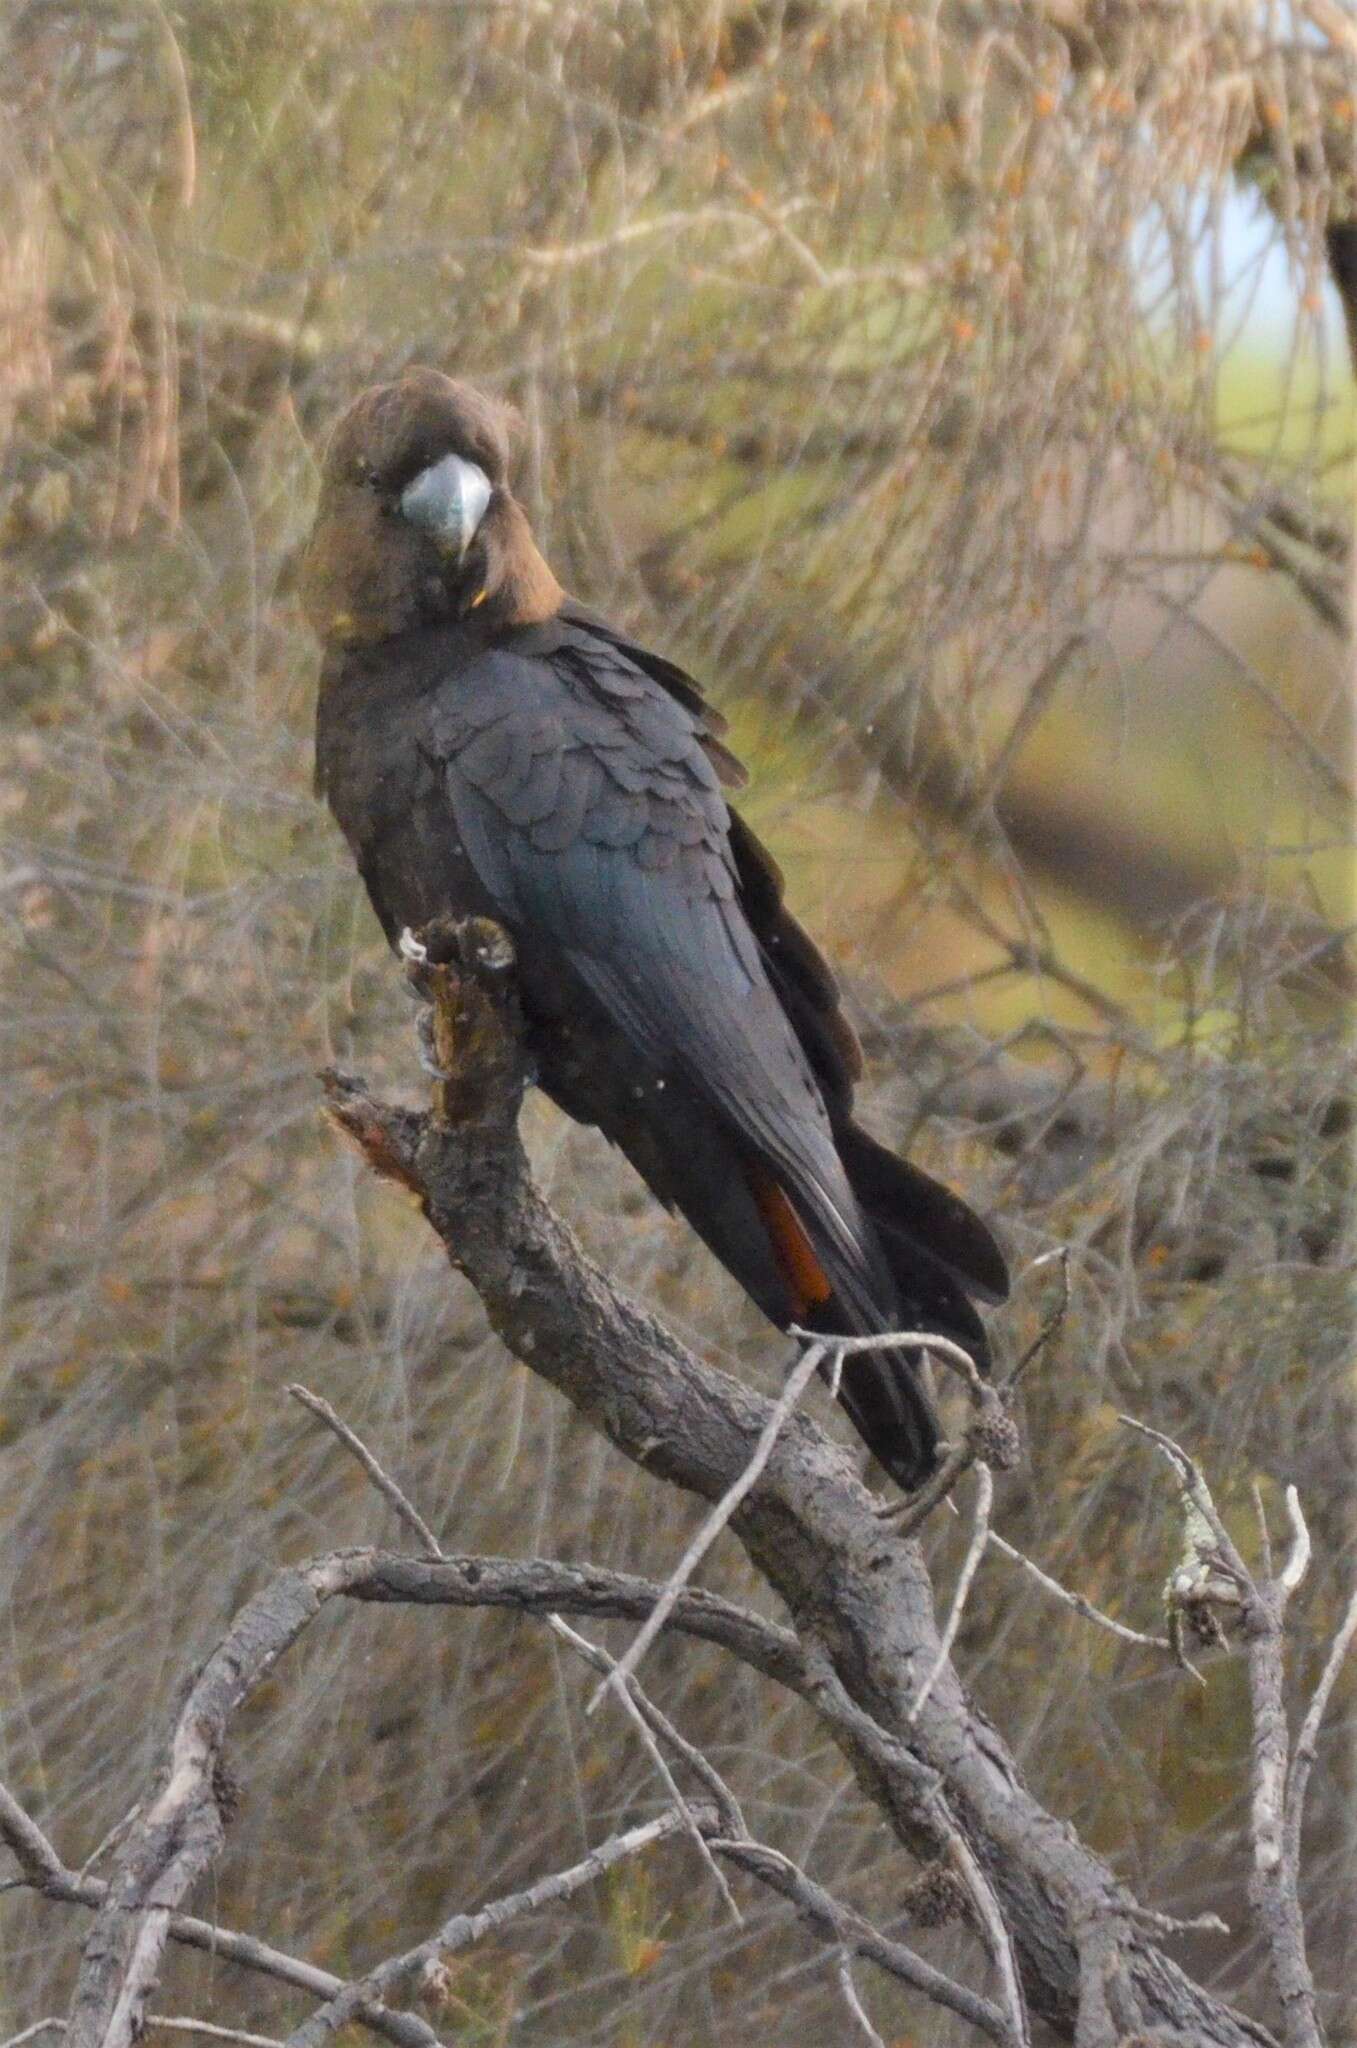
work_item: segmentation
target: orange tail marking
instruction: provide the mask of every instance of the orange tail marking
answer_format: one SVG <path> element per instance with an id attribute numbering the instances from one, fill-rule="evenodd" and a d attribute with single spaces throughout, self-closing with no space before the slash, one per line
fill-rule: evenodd
<path id="1" fill-rule="evenodd" d="M 793 1291 L 799 1318 L 830 1299 L 833 1290 L 817 1259 L 805 1230 L 782 1188 L 760 1168 L 751 1168 L 748 1176 L 754 1199 L 767 1226 L 778 1262 Z"/>

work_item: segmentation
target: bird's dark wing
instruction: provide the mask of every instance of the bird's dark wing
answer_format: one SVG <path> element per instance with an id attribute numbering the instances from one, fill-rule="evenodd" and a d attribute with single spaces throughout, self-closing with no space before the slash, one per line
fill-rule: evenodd
<path id="1" fill-rule="evenodd" d="M 728 813 L 697 716 L 614 647 L 569 629 L 528 641 L 525 651 L 494 647 L 461 672 L 435 700 L 430 729 L 460 838 L 482 882 L 524 943 L 555 948 L 658 1076 L 682 1076 L 794 1198 L 815 1241 L 831 1255 L 836 1286 L 865 1313 L 888 1313 L 893 1291 L 870 1233 L 864 1231 L 814 1074 L 776 991 L 740 901 Z"/>
<path id="2" fill-rule="evenodd" d="M 730 847 L 739 901 L 758 944 L 768 976 L 781 999 L 834 1121 L 851 1109 L 853 1087 L 862 1070 L 861 1050 L 843 1010 L 835 975 L 806 932 L 785 908 L 783 875 L 775 860 L 737 813 L 729 816 Z M 571 599 L 562 610 L 562 621 L 578 630 L 577 637 L 619 656 L 657 684 L 691 714 L 700 743 L 723 788 L 741 789 L 749 779 L 743 765 L 724 743 L 727 721 L 708 701 L 699 683 L 677 664 L 647 648 Z"/>
<path id="3" fill-rule="evenodd" d="M 738 814 L 730 813 L 728 829 L 738 905 L 758 947 L 763 967 L 792 1027 L 824 1100 L 853 1189 L 877 1226 L 903 1241 L 904 1258 L 940 1263 L 961 1286 L 992 1302 L 1004 1299 L 1009 1288 L 1005 1262 L 987 1226 L 957 1195 L 913 1164 L 885 1150 L 851 1121 L 854 1087 L 862 1072 L 861 1045 L 844 1011 L 836 976 L 814 943 L 786 906 L 781 868 Z M 692 715 L 701 745 L 724 787 L 741 787 L 746 778 L 742 766 L 721 742 L 727 725 L 689 674 L 571 601 L 562 618 L 653 680 Z"/>

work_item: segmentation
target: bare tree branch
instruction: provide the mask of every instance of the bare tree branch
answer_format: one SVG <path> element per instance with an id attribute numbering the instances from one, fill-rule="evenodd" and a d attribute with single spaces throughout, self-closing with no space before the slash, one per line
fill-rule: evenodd
<path id="1" fill-rule="evenodd" d="M 1319 1716 L 1357 1622 L 1357 1599 L 1350 1605 L 1316 1695 L 1295 1750 L 1291 1752 L 1286 1707 L 1284 1618 L 1287 1604 L 1307 1572 L 1313 1550 L 1296 1487 L 1286 1487 L 1285 1506 L 1293 1540 L 1285 1563 L 1273 1576 L 1271 1543 L 1263 1526 L 1264 1575 L 1252 1574 L 1230 1536 L 1199 1466 L 1173 1439 L 1126 1416 L 1122 1420 L 1154 1443 L 1176 1471 L 1181 1491 L 1186 1529 L 1186 1555 L 1168 1584 L 1170 1605 L 1201 1616 L 1216 1607 L 1238 1623 L 1246 1645 L 1252 1722 L 1250 1837 L 1252 1855 L 1249 1900 L 1267 1954 L 1288 2048 L 1324 2048 L 1300 1902 L 1300 1805 Z"/>
<path id="2" fill-rule="evenodd" d="M 347 1986 L 287 2037 L 286 2048 L 319 2048 L 373 2000 L 379 2000 L 405 1981 L 436 1975 L 445 1960 L 516 1919 L 563 1900 L 599 1880 L 612 1868 L 688 1827 L 692 1815 L 673 1809 L 654 1819 L 605 1840 L 578 1863 L 470 1913 L 458 1913 L 446 1921 L 433 1936 L 377 1966 L 361 1980 Z M 708 1807 L 696 1815 L 710 1825 L 716 1814 Z"/>
<path id="3" fill-rule="evenodd" d="M 139 1814 L 119 1854 L 115 1878 L 107 1886 L 85 1881 L 82 1901 L 97 1904 L 96 1926 L 86 1942 L 69 2025 L 85 2027 L 87 2039 L 122 2048 L 157 1979 L 160 1953 L 171 1930 L 171 1912 L 218 1853 L 224 1836 L 215 1775 L 231 1716 L 328 1600 L 338 1595 L 372 1601 L 409 1601 L 468 1606 L 504 1605 L 537 1612 L 564 1611 L 644 1615 L 659 1597 L 659 1588 L 599 1570 L 500 1560 L 391 1558 L 368 1550 L 332 1554 L 280 1572 L 241 1610 L 223 1641 L 204 1663 L 179 1713 L 160 1789 Z M 800 1663 L 786 1635 L 709 1595 L 688 1591 L 671 1613 L 672 1626 L 683 1628 L 687 1617 L 698 1631 L 748 1649 L 769 1674 L 799 1675 Z M 50 1845 L 7 1796 L 0 1817 L 34 1883 L 48 1889 Z"/>
<path id="4" fill-rule="evenodd" d="M 1309 1776 L 1316 1758 L 1319 1732 L 1334 1687 L 1345 1659 L 1357 1634 L 1357 1594 L 1353 1594 L 1335 1637 L 1327 1660 L 1301 1727 L 1293 1750 L 1286 1795 L 1286 1854 L 1293 1867 L 1299 1868 L 1304 1805 Z"/>
<path id="5" fill-rule="evenodd" d="M 343 1986 L 343 1980 L 322 1969 L 281 1952 L 253 1936 L 181 1914 L 173 1914 L 169 1924 L 169 1937 L 182 1945 L 264 1975 L 320 1998 L 333 1997 Z M 98 1909 L 108 1895 L 106 1882 L 68 1871 L 45 1836 L 4 1786 L 0 1785 L 0 1834 L 17 1856 L 28 1884 L 48 1900 Z M 373 2005 L 356 2017 L 373 2034 L 402 2048 L 437 2048 L 436 2036 L 422 2020 Z M 65 2027 L 65 2020 L 38 2021 L 37 2030 L 51 2026 Z"/>
<path id="6" fill-rule="evenodd" d="M 823 1642 L 850 1702 L 871 1704 L 856 1735 L 837 1716 L 829 1722 L 861 1780 L 907 1842 L 937 1844 L 940 1832 L 921 1806 L 919 1764 L 939 1775 L 961 1831 L 977 1849 L 1012 1933 L 1028 2001 L 1062 2033 L 1073 2033 L 1080 1976 L 1077 1954 L 1099 1916 L 1120 1917 L 1119 1950 L 1146 2024 L 1177 2024 L 1211 2042 L 1266 2042 L 1267 2032 L 1195 1986 L 1129 1919 L 1126 1893 L 1072 1836 L 1048 1825 L 996 1736 L 971 1717 L 955 1674 L 945 1668 L 911 1730 L 908 1709 L 939 1647 L 926 1574 L 916 1548 L 884 1529 L 844 1455 L 803 1413 L 788 1416 L 761 1474 L 729 1524 L 787 1604 L 802 1643 Z M 463 965 L 436 967 L 435 1001 L 457 1006 L 457 1107 L 420 1120 L 387 1111 L 354 1082 L 331 1076 L 328 1085 L 332 1117 L 365 1151 L 422 1191 L 425 1211 L 458 1267 L 472 1278 L 504 1342 L 639 1464 L 715 1503 L 744 1473 L 768 1421 L 769 1408 L 746 1388 L 691 1358 L 657 1322 L 617 1295 L 544 1206 L 532 1185 L 515 1129 L 524 1071 L 511 1055 L 512 1017 L 500 973 L 479 979 L 474 941 L 462 951 Z M 901 1745 L 863 1742 L 865 1727 L 878 1727 Z"/>
<path id="7" fill-rule="evenodd" d="M 1004 2013 L 991 2002 L 953 1982 L 902 1945 L 890 1940 L 832 1897 L 792 1861 L 767 1845 L 744 1840 L 720 1839 L 712 1846 L 747 1874 L 789 1899 L 820 1936 L 869 1961 L 923 1993 L 934 2003 L 957 2013 L 995 2041 L 1010 2044 L 1013 2038 Z"/>
<path id="8" fill-rule="evenodd" d="M 862 2004 L 853 1979 L 850 1959 L 846 1952 L 838 1956 L 835 1967 L 842 1997 L 852 2019 L 869 2048 L 886 2048 L 886 2044 L 876 2030 Z"/>
<path id="9" fill-rule="evenodd" d="M 1048 1574 L 1030 1558 L 991 1529 L 988 1541 L 990 1547 L 1015 1562 L 1049 1593 L 1083 1618 L 1105 1629 L 1120 1639 L 1134 1645 L 1169 1652 L 1171 1647 L 1167 1637 L 1149 1635 L 1125 1625 L 1096 1607 L 1084 1596 L 1069 1590 Z"/>

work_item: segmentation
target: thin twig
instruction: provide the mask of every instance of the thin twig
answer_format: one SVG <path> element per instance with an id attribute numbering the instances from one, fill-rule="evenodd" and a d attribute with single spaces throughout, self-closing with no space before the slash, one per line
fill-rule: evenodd
<path id="1" fill-rule="evenodd" d="M 1293 1484 L 1287 1486 L 1284 1497 L 1286 1509 L 1292 1532 L 1292 1546 L 1286 1563 L 1277 1581 L 1283 1600 L 1298 1588 L 1307 1573 L 1312 1553 L 1310 1533 L 1302 1511 L 1297 1488 Z"/>
<path id="2" fill-rule="evenodd" d="M 913 1535 L 939 1504 L 950 1495 L 958 1481 L 978 1459 L 979 1451 L 969 1432 L 967 1436 L 950 1450 L 923 1486 L 905 1500 L 885 1503 L 878 1511 L 882 1519 L 891 1523 L 897 1535 L 903 1538 Z"/>
<path id="3" fill-rule="evenodd" d="M 1171 1653 L 1171 1646 L 1167 1637 L 1145 1634 L 1121 1623 L 1097 1607 L 1084 1596 L 1063 1586 L 1030 1558 L 994 1531 L 990 1531 L 988 1546 L 1019 1565 L 1048 1592 L 1083 1618 L 1103 1628 L 1127 1643 Z"/>
<path id="4" fill-rule="evenodd" d="M 418 1538 L 424 1555 L 434 1560 L 443 1561 L 445 1554 L 433 1532 L 396 1482 L 388 1475 L 370 1450 L 328 1402 L 299 1383 L 290 1383 L 285 1391 L 324 1423 L 355 1458 L 377 1489 L 392 1507 L 401 1521 Z"/>
<path id="5" fill-rule="evenodd" d="M 1000 1979 L 1012 2042 L 1019 2048 L 1029 2048 L 1030 2028 L 1013 1939 L 994 1889 L 978 1858 L 948 1813 L 946 1853 L 966 1889 L 985 1934 L 990 1956 Z"/>
<path id="6" fill-rule="evenodd" d="M 1235 1545 L 1219 1513 L 1201 1470 L 1190 1456 L 1171 1438 L 1129 1415 L 1119 1414 L 1118 1421 L 1155 1443 L 1177 1472 L 1185 1495 L 1206 1521 L 1220 1549 L 1220 1562 L 1229 1570 L 1247 1582 L 1248 1575 Z"/>
<path id="7" fill-rule="evenodd" d="M 1251 1483 L 1251 1494 L 1259 1533 L 1260 1553 L 1264 1578 L 1271 1580 L 1274 1570 L 1271 1538 L 1260 1481 L 1255 1477 Z"/>
<path id="8" fill-rule="evenodd" d="M 687 1743 L 642 1692 L 634 1676 L 614 1689 L 614 1695 L 632 1723 L 672 1800 L 734 1923 L 743 1926 L 743 1917 L 727 1881 L 713 1855 L 706 1838 L 659 1745 L 657 1723 L 709 1786 L 713 1777 L 721 1787 L 720 1807 L 724 1826 L 728 1817 L 740 1815 L 737 1803 L 707 1761 L 694 1762 L 700 1756 L 693 1745 Z M 607 1677 L 616 1670 L 616 1659 L 575 1632 L 554 1613 L 546 1618 L 555 1633 Z"/>
<path id="9" fill-rule="evenodd" d="M 159 2028 L 164 2031 L 182 2033 L 232 2043 L 241 2044 L 241 2048 L 284 2048 L 278 2037 L 267 2037 L 190 2017 L 155 2015 L 148 2015 L 145 2023 L 148 2031 Z"/>
<path id="10" fill-rule="evenodd" d="M 147 2030 L 157 2029 L 167 2032 L 176 2032 L 236 2044 L 241 2048 L 284 2048 L 284 2044 L 276 2037 L 268 2037 L 188 2016 L 147 2015 L 145 2023 Z M 67 2023 L 64 2018 L 52 2017 L 37 2022 L 0 2044 L 0 2048 L 18 2048 L 48 2031 L 66 2033 Z"/>
<path id="11" fill-rule="evenodd" d="M 688 1820 L 675 1808 L 649 1821 L 606 1839 L 577 1864 L 543 1878 L 527 1888 L 501 1897 L 473 1913 L 460 1913 L 447 1920 L 432 1937 L 374 1967 L 362 1980 L 349 1984 L 287 2037 L 285 2048 L 320 2048 L 369 2002 L 382 1996 L 398 1983 L 437 1968 L 444 1959 L 467 1948 L 511 1922 L 571 1896 L 602 1878 L 610 1869 L 686 1828 Z M 706 1809 L 701 1817 L 710 1825 L 715 1819 L 715 1809 Z"/>
<path id="12" fill-rule="evenodd" d="M 847 1950 L 840 1950 L 835 1960 L 835 1974 L 843 2001 L 855 2025 L 870 2048 L 886 2048 L 886 2044 L 873 2025 L 861 2002 L 852 1974 L 851 1958 Z"/>
<path id="13" fill-rule="evenodd" d="M 1123 1909 L 1126 1918 L 1138 1926 L 1154 1932 L 1171 1935 L 1205 1932 L 1227 1935 L 1231 1932 L 1228 1924 L 1216 1914 L 1208 1912 L 1188 1917 L 1172 1915 L 1135 1904 L 1128 1904 Z"/>
<path id="14" fill-rule="evenodd" d="M 128 1829 L 134 1824 L 141 1814 L 143 1802 L 138 1801 L 110 1828 L 86 1858 L 80 1867 L 78 1875 L 83 1878 L 91 1875 L 102 1858 L 123 1839 Z"/>
<path id="15" fill-rule="evenodd" d="M 1057 1303 L 1036 1335 L 1011 1370 L 1000 1382 L 1001 1389 L 1006 1395 L 1018 1385 L 1033 1362 L 1057 1337 L 1067 1317 L 1071 1301 L 1070 1262 L 1069 1246 L 1062 1244 L 1034 1258 L 1028 1270 L 1035 1271 L 1050 1263 L 1058 1263 L 1061 1285 L 1061 1291 Z"/>
<path id="16" fill-rule="evenodd" d="M 811 1345 L 830 1346 L 842 1357 L 889 1349 L 924 1350 L 959 1374 L 974 1394 L 985 1391 L 985 1383 L 970 1352 L 960 1344 L 933 1332 L 919 1331 L 902 1331 L 863 1336 L 824 1336 L 791 1324 L 788 1334 Z"/>
<path id="17" fill-rule="evenodd" d="M 911 1726 L 915 1724 L 951 1654 L 974 1577 L 989 1538 L 993 1493 L 993 1476 L 987 1464 L 977 1461 L 977 1493 L 972 1537 L 957 1582 L 952 1603 L 933 1662 L 909 1711 L 908 1719 Z"/>
<path id="18" fill-rule="evenodd" d="M 694 1772 L 709 1792 L 718 1810 L 722 1832 L 733 1835 L 748 1834 L 743 1812 L 732 1790 L 706 1755 L 682 1734 L 632 1677 L 627 1681 L 635 1704 L 649 1726 Z M 608 1651 L 573 1629 L 557 1614 L 549 1614 L 547 1618 L 554 1631 L 574 1649 L 590 1666 L 605 1676 L 616 1670 L 617 1662 Z"/>
<path id="19" fill-rule="evenodd" d="M 885 1349 L 914 1349 L 949 1367 L 962 1378 L 980 1415 L 992 1414 L 1002 1401 L 998 1389 L 984 1380 L 971 1354 L 962 1345 L 931 1332 L 903 1331 L 856 1337 L 836 1337 L 832 1340 L 840 1366 L 845 1356 Z M 969 1432 L 961 1444 L 953 1447 L 923 1485 L 903 1501 L 891 1501 L 878 1508 L 881 1518 L 892 1522 L 901 1536 L 913 1533 L 954 1486 L 959 1478 L 979 1457 L 979 1447 Z M 813 1333 L 793 1324 L 789 1333 L 804 1341 L 811 1341 Z"/>
<path id="20" fill-rule="evenodd" d="M 1285 1798 L 1287 1855 L 1298 1869 L 1304 1804 L 1310 1771 L 1316 1758 L 1319 1732 L 1328 1703 L 1345 1659 L 1357 1634 L 1357 1593 L 1353 1594 L 1339 1628 L 1302 1724 L 1293 1752 Z"/>
<path id="21" fill-rule="evenodd" d="M 967 1386 L 979 1416 L 960 1443 L 953 1446 L 925 1483 L 905 1500 L 889 1502 L 877 1509 L 883 1520 L 889 1520 L 902 1538 L 913 1534 L 952 1491 L 963 1474 L 982 1459 L 986 1441 L 992 1441 L 983 1424 L 1003 1419 L 1010 1432 L 1012 1397 L 1026 1370 L 1057 1335 L 1068 1313 L 1071 1298 L 1068 1247 L 1059 1246 L 1032 1261 L 1032 1270 L 1052 1261 L 1059 1261 L 1062 1293 L 1044 1325 L 1008 1374 L 998 1382 L 986 1381 L 965 1347 L 931 1333 L 907 1332 L 885 1336 L 841 1340 L 844 1353 L 889 1347 L 916 1347 L 957 1372 Z M 793 1335 L 809 1334 L 793 1328 Z"/>
<path id="22" fill-rule="evenodd" d="M 773 1403 L 749 1461 L 705 1519 L 664 1586 L 659 1601 L 614 1670 L 586 1704 L 586 1714 L 594 1713 L 607 1689 L 618 1689 L 631 1677 L 662 1627 L 698 1565 L 763 1472 L 784 1426 L 825 1356 L 826 1344 L 813 1340 L 788 1375 L 783 1391 Z M 835 1340 L 833 1349 L 838 1352 L 840 1340 Z"/>
<path id="23" fill-rule="evenodd" d="M 781 1893 L 796 1906 L 801 1915 L 829 1939 L 878 1966 L 985 2032 L 990 2038 L 1011 2048 L 1012 2038 L 1006 2015 L 996 2004 L 945 1976 L 903 1944 L 893 1941 L 831 1895 L 787 1856 L 763 1843 L 722 1838 L 713 1841 L 713 1848 L 756 1880 Z"/>

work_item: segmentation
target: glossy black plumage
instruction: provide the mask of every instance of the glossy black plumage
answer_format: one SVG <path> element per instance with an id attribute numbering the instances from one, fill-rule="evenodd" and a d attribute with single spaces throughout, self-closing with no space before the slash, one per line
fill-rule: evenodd
<path id="1" fill-rule="evenodd" d="M 744 829 L 732 849 L 730 820 L 695 691 L 682 703 L 618 642 L 579 615 L 487 636 L 472 622 L 426 628 L 333 661 L 321 695 L 317 769 L 390 937 L 441 912 L 496 915 L 515 937 L 538 1080 L 567 1112 L 600 1127 L 628 1153 L 660 1198 L 680 1208 L 776 1323 L 818 1312 L 792 1299 L 746 1177 L 753 1162 L 787 1192 L 834 1289 L 834 1312 L 819 1322 L 862 1332 L 919 1323 L 982 1351 L 984 1334 L 964 1289 L 996 1298 L 1005 1276 L 989 1236 L 959 1200 L 876 1146 L 849 1123 L 853 1081 L 831 976 L 783 907 L 774 872 Z M 843 1397 L 888 1469 L 907 1486 L 929 1469 L 937 1433 L 911 1363 L 890 1356 L 850 1362 Z M 865 1216 L 862 1201 L 893 1218 L 887 1230 Z M 856 1196 L 844 1160 L 859 1170 Z"/>
<path id="2" fill-rule="evenodd" d="M 682 1213 L 771 1319 L 866 1335 L 906 1327 L 954 1337 L 986 1362 L 985 1333 L 969 1297 L 1002 1298 L 1005 1268 L 988 1230 L 958 1198 L 880 1147 L 851 1121 L 859 1055 L 829 968 L 784 907 L 780 875 L 723 794 L 742 773 L 720 742 L 719 721 L 690 677 L 561 597 L 548 570 L 518 567 L 514 589 L 553 593 L 549 615 L 517 619 L 478 586 L 478 562 L 445 587 L 427 579 L 386 631 L 368 614 L 361 632 L 332 636 L 323 670 L 317 721 L 317 779 L 344 830 L 389 938 L 442 914 L 495 916 L 514 937 L 526 1029 L 539 1083 L 572 1117 L 596 1125 L 625 1152 L 659 1198 Z M 864 1438 L 901 1485 L 916 1485 L 936 1459 L 937 1425 L 911 1358 L 897 1350 L 848 1360 L 840 1396 Z M 327 532 L 323 500 L 314 576 L 329 605 L 356 573 L 334 567 L 351 534 Z M 396 413 L 389 386 L 375 398 Z"/>

